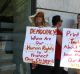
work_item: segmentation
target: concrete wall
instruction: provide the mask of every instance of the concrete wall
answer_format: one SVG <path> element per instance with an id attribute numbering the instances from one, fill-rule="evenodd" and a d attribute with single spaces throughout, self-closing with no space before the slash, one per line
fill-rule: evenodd
<path id="1" fill-rule="evenodd" d="M 61 15 L 62 21 L 63 19 L 63 24 L 62 29 L 63 27 L 66 28 L 64 27 L 70 28 L 76 23 L 76 19 L 77 13 L 80 13 L 80 7 L 79 9 L 80 5 L 80 1 L 78 0 L 73 0 L 75 1 L 71 0 L 37 0 L 37 10 L 43 10 L 41 11 L 45 12 L 45 17 L 46 21 L 50 22 L 49 23 L 50 26 L 52 23 L 51 24 L 52 16 L 57 15 Z M 45 4 L 45 2 L 46 2 L 46 3 Z"/>
<path id="2" fill-rule="evenodd" d="M 80 0 L 73 0 L 75 1 L 71 0 L 37 0 L 37 7 L 41 7 L 51 9 L 59 10 L 63 11 L 72 12 L 79 13 L 80 11 L 79 6 L 80 8 Z"/>

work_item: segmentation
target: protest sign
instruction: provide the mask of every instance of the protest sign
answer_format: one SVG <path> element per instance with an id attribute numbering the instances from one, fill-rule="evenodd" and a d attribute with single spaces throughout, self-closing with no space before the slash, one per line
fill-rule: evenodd
<path id="1" fill-rule="evenodd" d="M 45 27 L 41 28 L 37 27 L 27 27 L 26 30 L 26 35 L 24 44 L 23 53 L 23 61 L 27 63 L 32 63 L 45 65 L 54 66 L 54 59 L 55 51 L 56 37 L 56 28 Z"/>
<path id="2" fill-rule="evenodd" d="M 64 29 L 63 30 L 63 35 L 62 46 L 62 50 L 61 59 L 60 66 L 62 67 L 75 68 L 80 69 L 80 30 L 78 29 L 74 29 L 66 28 Z"/>

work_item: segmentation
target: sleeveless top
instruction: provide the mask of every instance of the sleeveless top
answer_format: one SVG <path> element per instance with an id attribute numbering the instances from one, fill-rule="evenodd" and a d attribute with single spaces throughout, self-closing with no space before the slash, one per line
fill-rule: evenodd
<path id="1" fill-rule="evenodd" d="M 61 46 L 56 40 L 56 44 L 55 53 L 55 60 L 60 60 L 61 54 Z M 57 30 L 57 35 L 62 35 L 62 31 L 58 29 Z"/>

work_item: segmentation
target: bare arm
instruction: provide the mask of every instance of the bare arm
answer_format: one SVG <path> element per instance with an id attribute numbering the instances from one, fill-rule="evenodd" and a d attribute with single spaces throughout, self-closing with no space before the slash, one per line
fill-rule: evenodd
<path id="1" fill-rule="evenodd" d="M 33 63 L 32 64 L 32 69 L 35 69 L 38 65 Z"/>
<path id="2" fill-rule="evenodd" d="M 61 35 L 57 35 L 57 41 L 61 46 L 62 42 L 62 36 Z"/>

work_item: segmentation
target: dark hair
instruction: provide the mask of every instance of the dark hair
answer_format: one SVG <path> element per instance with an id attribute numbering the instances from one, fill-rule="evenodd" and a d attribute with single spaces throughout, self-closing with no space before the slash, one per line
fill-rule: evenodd
<path id="1" fill-rule="evenodd" d="M 80 12 L 78 15 L 77 13 L 77 17 L 80 16 Z"/>
<path id="2" fill-rule="evenodd" d="M 80 14 L 80 13 L 78 14 L 76 15 L 79 16 Z"/>
<path id="3" fill-rule="evenodd" d="M 55 26 L 56 26 L 57 23 L 61 21 L 62 22 L 60 15 L 56 15 L 52 17 L 52 25 Z"/>

